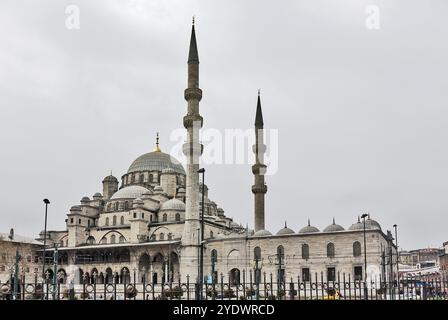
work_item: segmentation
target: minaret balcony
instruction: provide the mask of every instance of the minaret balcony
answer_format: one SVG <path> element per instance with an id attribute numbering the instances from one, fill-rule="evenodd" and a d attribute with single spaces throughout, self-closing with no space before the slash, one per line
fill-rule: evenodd
<path id="1" fill-rule="evenodd" d="M 185 100 L 190 101 L 188 100 L 194 99 L 200 101 L 202 97 L 202 90 L 199 88 L 187 88 L 186 90 L 185 88 L 184 94 Z"/>
<path id="2" fill-rule="evenodd" d="M 193 115 L 188 115 L 184 116 L 183 121 L 184 126 L 186 129 L 191 128 L 202 128 L 203 122 L 203 118 L 199 114 L 195 114 Z"/>
<path id="3" fill-rule="evenodd" d="M 197 143 L 192 142 L 188 143 L 184 143 L 182 149 L 183 147 L 183 151 L 184 155 L 188 157 L 189 155 L 193 156 L 194 155 L 198 156 L 202 154 L 203 150 L 203 146 L 201 143 Z"/>
<path id="4" fill-rule="evenodd" d="M 263 175 L 267 172 L 266 171 L 267 166 L 263 164 L 254 164 L 252 167 L 252 173 L 255 175 Z"/>
<path id="5" fill-rule="evenodd" d="M 260 186 L 258 185 L 253 185 L 252 188 L 252 193 L 256 194 L 260 193 L 264 194 L 267 193 L 267 186 L 265 185 Z"/>

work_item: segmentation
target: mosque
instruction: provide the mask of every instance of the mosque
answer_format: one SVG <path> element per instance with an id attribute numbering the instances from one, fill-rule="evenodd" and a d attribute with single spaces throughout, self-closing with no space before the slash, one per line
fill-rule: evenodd
<path id="1" fill-rule="evenodd" d="M 264 155 L 266 148 L 263 139 L 264 126 L 260 95 L 257 100 L 254 128 L 256 142 L 253 148 L 256 160 L 252 168 L 254 179 L 252 190 L 254 197 L 254 230 L 246 228 L 225 215 L 225 211 L 209 197 L 208 187 L 200 182 L 199 162 L 203 149 L 197 134 L 203 124 L 199 106 L 203 93 L 199 86 L 199 62 L 195 28 L 193 23 L 188 58 L 188 86 L 183 93 L 188 107 L 182 122 L 187 132 L 187 140 L 182 148 L 187 160 L 185 167 L 177 160 L 160 149 L 158 139 L 154 151 L 143 154 L 133 161 L 126 172 L 119 179 L 111 174 L 102 180 L 102 193 L 98 192 L 91 197 L 83 196 L 79 204 L 71 207 L 67 217 L 65 230 L 41 232 L 39 240 L 46 238 L 47 245 L 48 273 L 52 273 L 53 251 L 58 250 L 58 276 L 61 282 L 72 281 L 79 284 L 84 279 L 101 283 L 130 281 L 134 271 L 139 280 L 158 284 L 174 281 L 197 281 L 199 276 L 200 248 L 203 244 L 203 276 L 206 281 L 216 281 L 221 277 L 234 284 L 240 283 L 243 273 L 253 272 L 255 280 L 265 274 L 272 274 L 279 279 L 299 278 L 303 281 L 311 281 L 317 273 L 325 281 L 335 280 L 338 275 L 344 273 L 359 281 L 365 277 L 390 276 L 389 271 L 382 269 L 382 253 L 386 250 L 395 250 L 390 231 L 384 233 L 380 224 L 368 216 L 365 220 L 365 242 L 364 237 L 364 223 L 359 219 L 346 229 L 334 220 L 322 230 L 309 223 L 296 231 L 286 226 L 272 234 L 265 225 L 265 200 L 266 192 Z M 367 271 L 365 270 L 364 249 L 366 248 Z M 201 230 L 201 216 L 205 222 Z"/>

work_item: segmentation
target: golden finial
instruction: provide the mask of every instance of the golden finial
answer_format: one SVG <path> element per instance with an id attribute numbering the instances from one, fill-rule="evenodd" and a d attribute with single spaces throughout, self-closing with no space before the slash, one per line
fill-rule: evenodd
<path id="1" fill-rule="evenodd" d="M 161 152 L 161 149 L 159 147 L 159 134 L 157 131 L 156 140 L 156 148 L 153 150 L 156 152 Z"/>

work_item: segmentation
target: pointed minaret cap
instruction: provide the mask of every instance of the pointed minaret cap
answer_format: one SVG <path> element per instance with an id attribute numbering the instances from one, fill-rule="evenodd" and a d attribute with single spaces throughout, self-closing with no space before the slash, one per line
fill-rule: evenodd
<path id="1" fill-rule="evenodd" d="M 188 64 L 199 64 L 198 53 L 196 40 L 195 31 L 195 18 L 193 17 L 192 25 L 192 29 L 190 43 L 188 60 Z"/>
<path id="2" fill-rule="evenodd" d="M 261 106 L 260 94 L 260 90 L 258 90 L 257 107 L 256 111 L 255 126 L 258 127 L 262 128 L 264 124 L 263 121 L 262 111 Z"/>

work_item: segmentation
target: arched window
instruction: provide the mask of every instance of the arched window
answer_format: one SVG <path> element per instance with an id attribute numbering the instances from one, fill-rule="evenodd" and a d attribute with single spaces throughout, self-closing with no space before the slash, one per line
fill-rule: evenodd
<path id="1" fill-rule="evenodd" d="M 105 237 L 104 236 L 101 240 L 101 244 L 107 244 L 107 238 Z"/>
<path id="2" fill-rule="evenodd" d="M 124 204 L 124 210 L 128 210 L 128 201 L 125 201 Z"/>
<path id="3" fill-rule="evenodd" d="M 218 259 L 218 256 L 216 248 L 215 250 L 214 248 L 211 252 L 211 259 L 212 263 L 216 263 Z"/>
<path id="4" fill-rule="evenodd" d="M 167 214 L 166 213 L 164 214 L 163 215 L 162 221 L 165 222 L 167 221 Z"/>
<path id="5" fill-rule="evenodd" d="M 107 217 L 105 221 L 105 226 L 109 226 L 109 218 Z"/>
<path id="6" fill-rule="evenodd" d="M 148 182 L 151 182 L 149 183 L 153 182 L 153 175 L 151 174 L 149 174 Z"/>
<path id="7" fill-rule="evenodd" d="M 131 174 L 131 183 L 134 183 L 135 182 L 135 178 L 134 175 Z"/>
<path id="8" fill-rule="evenodd" d="M 95 244 L 95 238 L 93 236 L 89 236 L 87 239 L 87 243 L 90 244 L 90 245 Z"/>
<path id="9" fill-rule="evenodd" d="M 124 236 L 120 236 L 119 239 L 119 243 L 124 243 L 125 241 L 125 240 Z"/>
<path id="10" fill-rule="evenodd" d="M 109 203 L 107 206 L 107 211 L 111 211 L 112 209 L 112 203 Z"/>
<path id="11" fill-rule="evenodd" d="M 309 258 L 309 245 L 307 244 L 302 244 L 302 259 L 308 260 Z"/>
<path id="12" fill-rule="evenodd" d="M 159 238 L 162 242 L 164 239 L 164 233 L 160 233 Z"/>
<path id="13" fill-rule="evenodd" d="M 116 242 L 116 237 L 113 233 L 110 238 L 110 243 L 113 244 Z"/>
<path id="14" fill-rule="evenodd" d="M 124 216 L 121 216 L 120 219 L 120 224 L 123 225 L 124 225 Z"/>
<path id="15" fill-rule="evenodd" d="M 60 240 L 60 245 L 59 243 L 60 247 L 62 247 L 64 246 L 64 241 L 62 240 Z"/>
<path id="16" fill-rule="evenodd" d="M 114 227 L 117 223 L 117 217 L 115 216 L 113 216 L 113 223 L 112 223 Z"/>
<path id="17" fill-rule="evenodd" d="M 284 247 L 281 245 L 277 247 L 277 256 L 279 260 L 280 262 L 280 260 L 283 261 L 284 259 Z"/>
<path id="18" fill-rule="evenodd" d="M 144 175 L 142 174 L 140 174 L 139 179 L 139 183 L 143 183 L 144 181 Z"/>
<path id="19" fill-rule="evenodd" d="M 353 244 L 353 255 L 354 257 L 358 257 L 361 256 L 361 243 L 359 241 L 355 241 Z"/>
<path id="20" fill-rule="evenodd" d="M 335 247 L 333 243 L 328 243 L 327 246 L 327 257 L 332 258 L 335 256 Z"/>
<path id="21" fill-rule="evenodd" d="M 261 248 L 257 246 L 257 247 L 254 248 L 254 260 L 257 261 L 261 261 L 262 256 L 261 253 Z"/>
<path id="22" fill-rule="evenodd" d="M 178 213 L 176 213 L 175 217 L 175 221 L 178 222 L 180 221 L 180 214 Z"/>
<path id="23" fill-rule="evenodd" d="M 214 236 L 214 235 L 213 231 L 210 231 L 210 238 L 213 238 Z"/>
<path id="24" fill-rule="evenodd" d="M 117 202 L 114 203 L 115 209 L 115 211 L 118 211 L 119 207 L 119 203 Z"/>
<path id="25" fill-rule="evenodd" d="M 172 235 L 170 232 L 168 235 L 168 240 L 172 240 Z"/>

